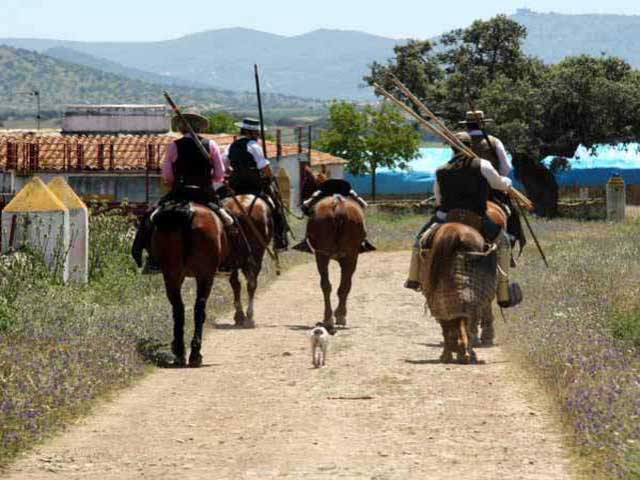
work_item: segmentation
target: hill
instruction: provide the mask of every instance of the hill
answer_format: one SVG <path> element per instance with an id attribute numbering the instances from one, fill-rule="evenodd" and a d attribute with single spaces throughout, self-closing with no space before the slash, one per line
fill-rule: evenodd
<path id="1" fill-rule="evenodd" d="M 287 37 L 241 28 L 232 28 L 199 33 L 168 41 L 127 43 L 100 43 L 29 39 L 0 39 L 0 44 L 46 52 L 53 48 L 66 48 L 64 59 L 76 63 L 87 64 L 83 54 L 119 64 L 127 68 L 190 82 L 198 81 L 212 87 L 236 90 L 253 90 L 252 65 L 257 62 L 261 65 L 265 91 L 314 98 L 371 98 L 370 91 L 359 88 L 368 65 L 375 60 L 389 56 L 397 40 L 352 31 L 320 30 L 294 37 Z M 137 79 L 149 80 L 143 74 L 121 71 L 116 72 Z M 111 66 L 102 67 L 95 63 L 90 66 L 116 71 Z"/>
<path id="2" fill-rule="evenodd" d="M 154 83 L 212 87 L 237 91 L 253 90 L 252 66 L 256 61 L 261 65 L 265 91 L 322 99 L 335 98 L 372 99 L 371 91 L 360 87 L 368 66 L 374 60 L 383 61 L 393 55 L 393 47 L 404 41 L 354 31 L 320 30 L 297 36 L 289 37 L 242 28 L 230 28 L 197 33 L 173 40 L 154 42 L 77 42 L 35 39 L 0 39 L 0 43 L 50 54 L 65 60 L 135 79 Z M 621 57 L 640 68 L 640 49 L 636 47 L 640 34 L 640 16 L 604 15 L 569 15 L 553 13 L 539 13 L 521 8 L 511 18 L 527 27 L 529 34 L 524 46 L 525 52 L 538 56 L 548 63 L 554 63 L 568 55 L 585 54 L 599 55 L 603 52 Z"/>
<path id="3" fill-rule="evenodd" d="M 526 9 L 520 9 L 511 18 L 526 27 L 528 31 L 528 36 L 524 45 L 525 52 L 543 59 L 547 63 L 556 63 L 566 56 L 584 54 L 598 56 L 603 53 L 620 57 L 632 64 L 635 68 L 640 68 L 640 49 L 637 45 L 640 40 L 640 16 L 611 15 L 598 14 L 573 15 L 553 13 L 539 13 Z"/>
<path id="4" fill-rule="evenodd" d="M 0 112 L 4 115 L 22 115 L 28 112 L 33 112 L 33 99 L 15 93 L 33 90 L 41 91 L 42 111 L 61 112 L 67 104 L 86 103 L 164 103 L 162 93 L 166 86 L 133 79 L 56 59 L 33 51 L 0 46 Z M 181 88 L 176 90 L 175 98 L 180 104 L 198 107 L 203 110 L 222 109 L 238 113 L 255 112 L 255 97 L 253 93 L 242 93 L 213 89 Z M 324 108 L 322 102 L 281 95 L 267 94 L 264 99 L 265 105 L 273 115 L 276 111 L 307 112 Z"/>

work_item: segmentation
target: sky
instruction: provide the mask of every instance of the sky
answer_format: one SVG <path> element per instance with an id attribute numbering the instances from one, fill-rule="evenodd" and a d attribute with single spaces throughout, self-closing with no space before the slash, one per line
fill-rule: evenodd
<path id="1" fill-rule="evenodd" d="M 192 0 L 188 2 L 155 0 L 0 0 L 0 37 L 45 38 L 84 41 L 148 41 L 172 39 L 192 33 L 227 27 L 245 27 L 288 36 L 297 35 L 321 28 L 356 30 L 396 38 L 428 38 L 458 27 L 465 27 L 477 18 L 488 18 L 500 13 L 511 14 L 519 8 L 529 8 L 539 12 L 578 13 L 600 13 L 640 15 L 640 3 L 636 0 L 609 0 L 605 2 L 592 0 L 458 0 L 454 2 L 427 0 L 395 0 L 391 2 L 377 2 L 373 0 L 272 0 L 263 1 Z"/>

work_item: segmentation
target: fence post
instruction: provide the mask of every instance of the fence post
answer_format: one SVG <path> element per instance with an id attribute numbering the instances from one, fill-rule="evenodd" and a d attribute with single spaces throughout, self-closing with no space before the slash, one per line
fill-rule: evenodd
<path id="1" fill-rule="evenodd" d="M 277 129 L 276 134 L 276 143 L 277 145 L 276 156 L 279 162 L 282 156 L 282 131 L 281 129 Z"/>

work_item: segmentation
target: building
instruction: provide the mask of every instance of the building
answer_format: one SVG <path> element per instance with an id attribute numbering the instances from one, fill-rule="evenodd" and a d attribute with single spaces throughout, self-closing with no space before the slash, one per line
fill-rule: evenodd
<path id="1" fill-rule="evenodd" d="M 150 134 L 164 134 L 170 131 L 170 118 L 167 109 L 164 105 L 69 105 L 65 111 L 63 121 L 63 134 L 91 134 L 95 135 L 114 134 L 133 134 L 137 135 Z"/>
<path id="2" fill-rule="evenodd" d="M 83 199 L 113 202 L 125 202 L 147 204 L 156 202 L 164 194 L 160 179 L 160 170 L 168 145 L 176 138 L 175 134 L 116 135 L 112 134 L 58 134 L 38 135 L 23 133 L 0 132 L 0 185 L 11 190 L 8 194 L 20 190 L 33 175 L 38 175 L 46 182 L 61 175 Z M 323 171 L 333 178 L 344 178 L 345 160 L 310 148 L 304 148 L 301 141 L 296 145 L 284 144 L 279 140 L 267 143 L 267 150 L 275 174 L 285 168 L 291 179 L 291 205 L 298 206 L 301 202 L 302 172 L 307 164 L 317 171 Z M 235 138 L 231 135 L 205 135 L 217 142 L 223 151 Z"/>

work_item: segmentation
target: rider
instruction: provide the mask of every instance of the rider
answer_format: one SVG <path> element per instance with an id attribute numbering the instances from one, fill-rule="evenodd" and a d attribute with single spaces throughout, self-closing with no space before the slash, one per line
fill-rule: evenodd
<path id="1" fill-rule="evenodd" d="M 278 251 L 283 251 L 288 249 L 288 240 L 287 236 L 288 228 L 284 212 L 284 208 L 280 203 L 278 195 L 274 193 L 273 186 L 274 178 L 269 161 L 265 156 L 263 150 L 258 141 L 261 135 L 261 126 L 260 121 L 246 117 L 242 122 L 236 125 L 240 128 L 240 137 L 233 142 L 224 153 L 224 161 L 226 168 L 230 170 L 229 185 L 235 194 L 251 194 L 258 195 L 265 194 L 270 198 L 275 206 L 273 210 L 274 230 L 274 248 Z"/>
<path id="2" fill-rule="evenodd" d="M 436 213 L 420 232 L 416 239 L 412 254 L 409 275 L 404 287 L 418 291 L 421 289 L 420 278 L 421 246 L 420 242 L 424 233 L 435 224 L 445 223 L 450 213 L 458 218 L 461 214 L 476 223 L 483 231 L 484 236 L 490 241 L 496 241 L 501 233 L 500 228 L 488 219 L 486 215 L 486 207 L 491 189 L 507 193 L 512 185 L 511 179 L 500 175 L 489 161 L 478 157 L 470 159 L 458 152 L 449 162 L 438 169 L 436 173 L 436 180 L 434 184 L 434 192 L 436 203 Z M 510 259 L 507 255 L 505 266 L 504 255 L 498 255 L 499 267 L 505 274 L 506 281 L 499 281 L 497 293 L 498 301 L 501 306 L 509 306 L 510 298 L 508 279 L 507 275 Z"/>
<path id="3" fill-rule="evenodd" d="M 470 147 L 477 156 L 489 160 L 501 176 L 508 177 L 513 169 L 505 148 L 501 140 L 494 136 L 484 134 L 485 125 L 494 120 L 486 118 L 483 110 L 467 111 L 465 120 L 458 123 L 465 126 L 465 131 L 456 133 L 457 138 Z M 490 199 L 500 205 L 506 212 L 508 216 L 507 233 L 511 236 L 512 246 L 517 240 L 520 244 L 520 249 L 524 248 L 526 240 L 520 221 L 520 217 L 509 196 L 497 190 L 491 190 Z"/>
<path id="4" fill-rule="evenodd" d="M 212 140 L 206 139 L 199 136 L 197 140 L 201 142 L 209 154 L 209 159 L 205 159 L 191 134 L 187 125 L 177 116 L 172 120 L 172 129 L 182 133 L 183 137 L 175 141 L 168 146 L 162 168 L 162 182 L 171 189 L 158 203 L 159 207 L 165 205 L 169 202 L 192 201 L 209 207 L 218 214 L 227 227 L 234 223 L 232 217 L 218 205 L 218 197 L 215 190 L 224 182 L 225 167 L 221 157 L 218 145 Z M 132 249 L 132 255 L 138 265 L 142 266 L 142 250 L 148 248 L 153 230 L 150 219 L 151 215 L 151 210 L 141 222 Z M 196 113 L 183 113 L 183 117 L 197 134 L 207 129 L 209 125 L 208 119 Z M 142 273 L 159 273 L 158 261 L 149 254 Z"/>
<path id="5" fill-rule="evenodd" d="M 340 195 L 355 200 L 364 210 L 368 206 L 367 202 L 355 192 L 348 181 L 341 179 L 328 179 L 324 173 L 314 174 L 310 166 L 306 166 L 304 172 L 303 196 L 314 190 L 306 200 L 301 204 L 301 209 L 304 214 L 310 217 L 313 215 L 313 207 L 323 198 L 333 195 Z M 304 252 L 312 253 L 312 251 L 306 237 L 303 241 L 293 247 L 293 249 Z M 374 251 L 377 249 L 365 238 L 360 247 L 360 253 Z"/>

